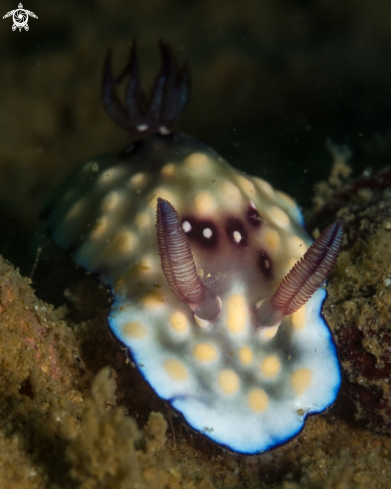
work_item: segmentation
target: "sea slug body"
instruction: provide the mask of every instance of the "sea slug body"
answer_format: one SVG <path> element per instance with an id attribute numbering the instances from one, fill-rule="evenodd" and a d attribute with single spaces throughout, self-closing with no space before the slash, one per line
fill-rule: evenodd
<path id="1" fill-rule="evenodd" d="M 341 377 L 335 345 L 321 312 L 326 291 L 320 287 L 336 261 L 342 240 L 342 225 L 338 222 L 328 227 L 314 244 L 305 231 L 300 211 L 292 199 L 260 178 L 248 176 L 232 167 L 209 146 L 183 134 L 171 132 L 170 128 L 186 104 L 188 96 L 187 69 L 179 69 L 168 46 L 161 42 L 163 63 L 147 107 L 143 106 L 134 43 L 129 63 L 120 77 L 114 80 L 111 71 L 111 55 L 107 58 L 103 80 L 104 105 L 112 118 L 134 136 L 134 142 L 118 154 L 92 159 L 76 170 L 51 199 L 43 215 L 54 241 L 63 248 L 72 252 L 75 261 L 89 271 L 98 272 L 112 289 L 114 298 L 108 321 L 111 331 L 126 347 L 135 364 L 156 393 L 182 414 L 191 427 L 233 451 L 248 454 L 263 452 L 286 442 L 300 432 L 308 415 L 321 412 L 333 403 L 340 387 Z M 114 86 L 128 74 L 130 79 L 126 89 L 126 105 L 121 106 Z"/>

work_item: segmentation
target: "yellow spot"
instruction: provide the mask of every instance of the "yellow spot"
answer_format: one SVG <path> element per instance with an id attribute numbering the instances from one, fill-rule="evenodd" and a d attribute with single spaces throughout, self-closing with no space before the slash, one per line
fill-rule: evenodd
<path id="1" fill-rule="evenodd" d="M 142 297 L 141 300 L 142 305 L 146 307 L 151 309 L 156 308 L 163 305 L 164 303 L 164 299 L 163 295 L 160 291 L 156 290 L 149 292 Z"/>
<path id="2" fill-rule="evenodd" d="M 123 335 L 127 338 L 132 338 L 139 339 L 143 338 L 146 334 L 147 330 L 144 324 L 134 321 L 136 322 L 129 322 L 125 323 L 122 327 L 122 331 Z"/>
<path id="3" fill-rule="evenodd" d="M 171 163 L 168 163 L 162 167 L 161 172 L 162 175 L 167 177 L 172 176 L 175 172 L 175 164 Z"/>
<path id="4" fill-rule="evenodd" d="M 115 282 L 115 291 L 120 294 L 123 294 L 129 292 L 129 287 L 135 285 L 139 288 L 144 286 L 141 279 L 142 279 L 154 270 L 153 266 L 154 262 L 149 258 L 145 257 L 139 261 L 131 263 L 125 268 L 121 274 L 120 278 Z M 140 299 L 140 303 L 144 303 L 143 302 L 145 298 Z M 163 295 L 161 296 L 163 303 L 164 301 Z"/>
<path id="5" fill-rule="evenodd" d="M 247 196 L 251 197 L 255 197 L 256 191 L 254 185 L 250 180 L 241 175 L 237 177 L 239 185 L 243 191 L 244 192 L 245 192 Z"/>
<path id="6" fill-rule="evenodd" d="M 265 232 L 265 233 L 263 238 L 269 250 L 274 251 L 279 247 L 280 243 L 280 236 L 279 234 L 276 230 L 270 229 Z"/>
<path id="7" fill-rule="evenodd" d="M 304 328 L 306 324 L 306 307 L 305 305 L 292 314 L 292 323 L 295 329 L 299 330 Z"/>
<path id="8" fill-rule="evenodd" d="M 253 177 L 253 179 L 257 186 L 263 193 L 269 197 L 273 197 L 274 195 L 274 190 L 269 183 L 262 179 L 257 177 Z"/>
<path id="9" fill-rule="evenodd" d="M 99 183 L 106 184 L 112 183 L 114 181 L 118 178 L 120 177 L 124 170 L 124 168 L 120 168 L 116 167 L 118 168 L 112 168 L 103 172 L 99 177 L 98 179 Z"/>
<path id="10" fill-rule="evenodd" d="M 205 277 L 204 276 L 204 271 L 201 267 L 200 269 L 197 269 L 197 275 L 201 278 Z"/>
<path id="11" fill-rule="evenodd" d="M 261 389 L 257 388 L 251 389 L 248 395 L 248 402 L 250 407 L 253 411 L 258 412 L 264 411 L 267 407 L 269 402 L 268 397 L 265 391 Z"/>
<path id="12" fill-rule="evenodd" d="M 261 370 L 263 375 L 270 378 L 275 376 L 280 372 L 281 368 L 281 364 L 277 356 L 276 355 L 272 355 L 264 359 L 261 365 Z"/>
<path id="13" fill-rule="evenodd" d="M 228 395 L 233 394 L 238 391 L 240 383 L 238 376 L 233 370 L 229 369 L 225 369 L 220 372 L 218 376 L 218 382 L 219 386 L 223 393 Z"/>
<path id="14" fill-rule="evenodd" d="M 138 266 L 141 273 L 144 272 L 149 272 L 152 268 L 153 264 L 151 259 L 147 257 L 144 257 L 138 262 Z"/>
<path id="15" fill-rule="evenodd" d="M 151 219 L 149 215 L 144 213 L 138 213 L 135 217 L 135 223 L 140 229 L 144 229 L 150 227 L 151 223 Z"/>
<path id="16" fill-rule="evenodd" d="M 231 182 L 227 180 L 225 180 L 221 185 L 221 191 L 227 203 L 233 205 L 237 205 L 241 202 L 242 198 L 241 192 L 239 188 Z"/>
<path id="17" fill-rule="evenodd" d="M 129 181 L 130 181 L 131 184 L 138 187 L 145 183 L 146 182 L 146 178 L 145 174 L 141 173 L 137 173 L 131 177 Z"/>
<path id="18" fill-rule="evenodd" d="M 300 368 L 293 373 L 291 377 L 291 383 L 294 390 L 298 395 L 302 394 L 306 391 L 310 384 L 312 380 L 312 371 L 307 368 Z"/>
<path id="19" fill-rule="evenodd" d="M 230 332 L 237 333 L 243 330 L 246 324 L 247 316 L 247 307 L 245 299 L 241 294 L 235 294 L 230 297 L 227 302 L 227 311 L 226 326 Z"/>
<path id="20" fill-rule="evenodd" d="M 296 208 L 297 206 L 294 200 L 289 196 L 283 192 L 281 191 L 277 191 L 274 193 L 290 207 L 292 207 Z"/>
<path id="21" fill-rule="evenodd" d="M 141 276 L 147 274 L 153 270 L 153 265 L 152 261 L 148 258 L 143 258 L 143 259 L 134 263 L 130 264 L 122 275 L 122 277 L 132 280 Z"/>
<path id="22" fill-rule="evenodd" d="M 107 229 L 108 225 L 108 220 L 106 216 L 103 216 L 96 221 L 91 232 L 90 238 L 94 239 L 101 238 Z"/>
<path id="23" fill-rule="evenodd" d="M 192 170 L 205 170 L 209 168 L 210 166 L 210 160 L 208 156 L 202 153 L 194 153 L 184 159 L 184 165 L 188 168 Z"/>
<path id="24" fill-rule="evenodd" d="M 206 191 L 198 193 L 194 200 L 194 207 L 197 213 L 201 214 L 205 214 L 212 213 L 215 209 L 215 202 L 210 193 Z"/>
<path id="25" fill-rule="evenodd" d="M 188 329 L 188 321 L 185 314 L 184 313 L 180 311 L 175 311 L 170 317 L 170 322 L 173 329 L 178 332 L 182 333 L 187 331 Z"/>
<path id="26" fill-rule="evenodd" d="M 253 359 L 253 354 L 249 347 L 242 347 L 239 351 L 239 358 L 242 364 L 247 365 L 251 363 Z"/>
<path id="27" fill-rule="evenodd" d="M 80 213 L 82 209 L 83 205 L 83 201 L 81 200 L 80 200 L 74 204 L 68 212 L 66 216 L 66 219 L 69 220 L 74 218 L 78 216 Z"/>
<path id="28" fill-rule="evenodd" d="M 129 252 L 133 250 L 136 244 L 136 236 L 132 233 L 128 231 L 121 231 L 116 234 L 113 239 L 113 243 L 117 251 L 123 252 L 124 253 Z"/>
<path id="29" fill-rule="evenodd" d="M 110 191 L 107 195 L 102 201 L 101 208 L 102 212 L 105 212 L 114 210 L 117 206 L 119 202 L 119 197 L 118 192 L 114 191 Z"/>
<path id="30" fill-rule="evenodd" d="M 164 368 L 169 377 L 174 380 L 180 382 L 186 381 L 188 377 L 188 372 L 186 368 L 183 364 L 183 363 L 177 360 L 173 359 L 169 359 L 164 362 Z"/>
<path id="31" fill-rule="evenodd" d="M 289 245 L 290 253 L 294 256 L 300 258 L 302 257 L 307 250 L 307 247 L 305 243 L 302 239 L 297 236 L 292 236 L 289 241 Z"/>
<path id="32" fill-rule="evenodd" d="M 198 361 L 203 362 L 211 362 L 215 360 L 217 358 L 218 354 L 216 349 L 213 345 L 206 343 L 198 343 L 194 348 L 193 352 L 194 356 Z"/>
<path id="33" fill-rule="evenodd" d="M 276 206 L 272 206 L 268 212 L 268 214 L 271 220 L 278 226 L 283 228 L 288 226 L 290 224 L 290 220 L 288 216 L 283 210 Z"/>

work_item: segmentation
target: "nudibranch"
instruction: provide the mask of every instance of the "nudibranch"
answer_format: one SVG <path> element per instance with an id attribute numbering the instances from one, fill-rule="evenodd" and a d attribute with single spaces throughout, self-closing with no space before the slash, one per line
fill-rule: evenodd
<path id="1" fill-rule="evenodd" d="M 112 290 L 114 298 L 108 321 L 111 331 L 126 347 L 132 360 L 154 391 L 182 415 L 190 426 L 230 450 L 245 454 L 260 453 L 285 443 L 300 432 L 307 416 L 323 411 L 335 401 L 341 383 L 341 373 L 334 342 L 321 312 L 326 293 L 321 286 L 337 260 L 343 237 L 342 223 L 338 221 L 327 228 L 313 244 L 304 227 L 300 210 L 290 197 L 274 189 L 262 179 L 249 176 L 234 168 L 206 144 L 170 129 L 187 103 L 189 82 L 187 69 L 179 67 L 168 45 L 161 42 L 162 67 L 157 77 L 149 101 L 140 87 L 134 42 L 129 61 L 121 75 L 113 78 L 110 51 L 103 71 L 103 102 L 109 115 L 132 135 L 134 141 L 118 154 L 92 159 L 77 169 L 55 194 L 45 209 L 43 217 L 55 243 L 73 253 L 75 261 L 89 271 L 99 273 Z M 115 86 L 127 77 L 125 104 L 121 103 Z"/>

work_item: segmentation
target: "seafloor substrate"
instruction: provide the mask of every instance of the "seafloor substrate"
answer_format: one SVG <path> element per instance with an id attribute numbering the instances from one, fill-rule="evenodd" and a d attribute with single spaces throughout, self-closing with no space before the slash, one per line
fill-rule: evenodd
<path id="1" fill-rule="evenodd" d="M 387 168 L 374 175 L 367 175 L 341 186 L 320 205 L 311 218 L 312 226 L 322 226 L 337 218 L 342 219 L 345 230 L 345 243 L 329 284 L 329 298 L 323 309 L 335 337 L 344 373 L 344 379 L 341 397 L 345 407 L 352 411 L 356 419 L 372 429 L 382 433 L 391 431 L 391 246 L 391 169 Z"/>

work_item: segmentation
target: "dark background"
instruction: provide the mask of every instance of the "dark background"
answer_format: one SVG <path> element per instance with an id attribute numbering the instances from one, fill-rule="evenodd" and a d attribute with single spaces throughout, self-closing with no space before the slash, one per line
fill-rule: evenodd
<path id="1" fill-rule="evenodd" d="M 170 42 L 181 63 L 188 60 L 192 75 L 192 98 L 179 129 L 208 142 L 236 167 L 269 180 L 272 185 L 292 195 L 305 210 L 311 208 L 315 182 L 328 178 L 333 160 L 324 143 L 328 138 L 337 144 L 348 144 L 353 152 L 351 163 L 356 176 L 369 167 L 375 170 L 388 164 L 390 147 L 387 136 L 391 123 L 391 1 L 347 0 L 343 2 L 327 0 L 234 0 L 194 1 L 166 0 L 132 1 L 127 0 L 61 1 L 26 0 L 23 7 L 34 12 L 40 19 L 29 19 L 29 31 L 12 31 L 12 18 L 0 20 L 0 252 L 29 274 L 36 255 L 33 248 L 27 246 L 38 223 L 39 210 L 58 182 L 83 160 L 126 144 L 127 136 L 109 120 L 100 103 L 101 66 L 108 47 L 114 47 L 116 71 L 126 62 L 131 39 L 137 36 L 143 81 L 149 87 L 160 64 L 157 38 Z M 1 2 L 1 15 L 17 7 L 17 0 Z"/>

